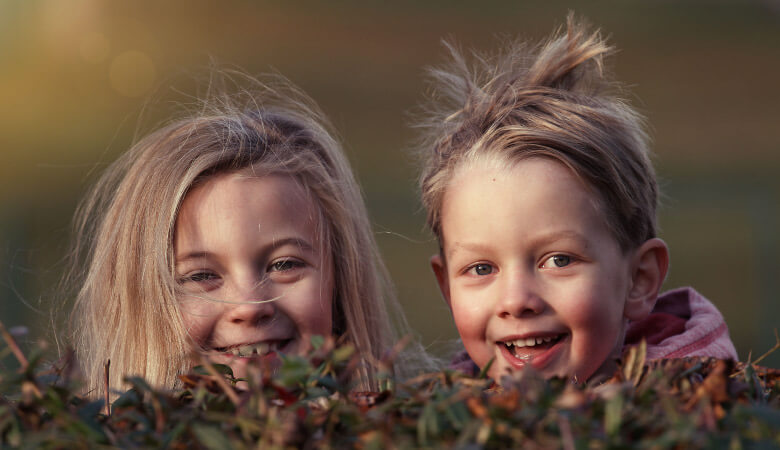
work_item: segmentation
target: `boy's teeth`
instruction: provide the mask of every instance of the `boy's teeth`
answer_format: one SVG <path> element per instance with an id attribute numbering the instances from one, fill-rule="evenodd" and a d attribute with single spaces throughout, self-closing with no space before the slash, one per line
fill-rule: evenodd
<path id="1" fill-rule="evenodd" d="M 543 338 L 532 338 L 518 339 L 513 341 L 509 341 L 506 343 L 519 348 L 525 347 L 529 347 L 550 342 L 554 339 L 551 337 L 545 337 Z"/>

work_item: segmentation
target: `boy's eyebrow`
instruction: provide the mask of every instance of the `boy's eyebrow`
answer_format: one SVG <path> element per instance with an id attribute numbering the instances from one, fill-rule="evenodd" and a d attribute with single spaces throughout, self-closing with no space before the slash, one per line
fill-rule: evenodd
<path id="1" fill-rule="evenodd" d="M 451 259 L 459 250 L 463 250 L 478 253 L 484 253 L 489 250 L 489 246 L 484 244 L 476 243 L 464 242 L 455 242 L 451 247 L 445 256 L 447 259 Z"/>
<path id="2" fill-rule="evenodd" d="M 314 246 L 306 240 L 298 237 L 285 237 L 287 238 L 276 239 L 272 241 L 271 245 L 268 246 L 263 250 L 267 252 L 289 245 L 293 245 L 298 247 L 303 250 L 310 251 L 314 251 Z M 183 256 L 175 255 L 175 260 L 177 264 L 192 259 L 201 259 L 215 257 L 215 253 L 203 250 L 195 250 L 185 253 Z"/>
<path id="3" fill-rule="evenodd" d="M 532 244 L 537 245 L 545 244 L 553 242 L 558 240 L 565 239 L 573 239 L 578 240 L 584 242 L 589 242 L 586 236 L 578 232 L 571 230 L 560 230 L 558 231 L 553 231 L 543 235 L 537 236 L 532 240 Z"/>
<path id="4" fill-rule="evenodd" d="M 529 240 L 529 246 L 533 247 L 548 244 L 563 239 L 572 239 L 577 240 L 587 245 L 589 241 L 585 235 L 572 230 L 561 230 L 547 233 L 540 236 L 535 236 Z M 455 242 L 445 256 L 449 259 L 460 250 L 464 250 L 477 253 L 483 253 L 491 251 L 491 245 L 474 242 Z"/>

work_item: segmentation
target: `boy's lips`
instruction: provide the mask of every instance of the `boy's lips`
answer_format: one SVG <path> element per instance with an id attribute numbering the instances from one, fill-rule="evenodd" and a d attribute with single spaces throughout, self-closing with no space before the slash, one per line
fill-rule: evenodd
<path id="1" fill-rule="evenodd" d="M 568 337 L 568 333 L 544 333 L 514 337 L 509 337 L 496 342 L 502 355 L 512 367 L 519 369 L 530 363 L 535 369 L 542 370 L 563 348 L 563 344 Z"/>

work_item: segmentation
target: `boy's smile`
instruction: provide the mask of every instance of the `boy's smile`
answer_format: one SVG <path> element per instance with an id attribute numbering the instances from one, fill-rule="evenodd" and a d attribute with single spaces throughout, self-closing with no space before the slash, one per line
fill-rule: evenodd
<path id="1" fill-rule="evenodd" d="M 632 252 L 624 253 L 608 228 L 598 199 L 565 165 L 548 158 L 535 157 L 522 160 L 507 168 L 491 163 L 466 164 L 458 170 L 447 189 L 442 208 L 442 254 L 432 257 L 432 264 L 443 293 L 452 311 L 456 325 L 467 351 L 476 364 L 482 367 L 495 358 L 489 374 L 493 379 L 529 364 L 547 375 L 575 376 L 582 381 L 611 369 L 612 358 L 621 351 L 626 319 L 636 312 L 634 304 L 628 301 L 632 287 Z"/>

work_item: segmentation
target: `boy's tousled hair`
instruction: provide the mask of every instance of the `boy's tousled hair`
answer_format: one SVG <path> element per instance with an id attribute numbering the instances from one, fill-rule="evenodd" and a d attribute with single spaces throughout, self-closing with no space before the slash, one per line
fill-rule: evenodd
<path id="1" fill-rule="evenodd" d="M 391 318 L 401 330 L 406 325 L 392 292 L 373 237 L 361 194 L 344 154 L 322 113 L 307 96 L 277 76 L 264 83 L 239 74 L 242 85 L 250 84 L 254 89 L 237 94 L 210 94 L 196 113 L 168 125 L 143 138 L 106 170 L 76 214 L 72 270 L 68 277 L 78 290 L 71 319 L 71 333 L 79 361 L 92 395 L 103 394 L 102 367 L 109 358 L 112 377 L 111 390 L 122 387 L 121 377 L 138 374 L 157 386 L 170 387 L 177 385 L 177 376 L 190 367 L 192 346 L 179 310 L 173 246 L 175 223 L 182 201 L 192 188 L 220 174 L 238 172 L 254 175 L 283 175 L 292 177 L 309 193 L 320 214 L 319 237 L 332 256 L 334 276 L 333 332 L 355 347 L 365 361 L 377 361 L 397 342 Z M 365 364 L 356 378 L 358 389 L 375 390 L 379 385 L 371 364 Z M 231 76 L 224 72 L 223 81 L 231 81 Z"/>
<path id="2" fill-rule="evenodd" d="M 445 192 L 450 181 L 459 169 L 480 160 L 491 159 L 510 165 L 529 157 L 551 158 L 565 165 L 597 195 L 608 226 L 625 252 L 656 236 L 656 213 L 658 190 L 641 116 L 615 94 L 616 86 L 605 73 L 602 59 L 613 51 L 597 32 L 590 32 L 587 26 L 569 14 L 565 30 L 557 32 L 546 42 L 533 48 L 520 41 L 510 43 L 495 57 L 476 55 L 472 66 L 452 43 L 445 43 L 452 58 L 449 67 L 430 70 L 435 84 L 428 120 L 421 125 L 426 131 L 422 147 L 424 166 L 420 180 L 422 202 L 427 211 L 428 224 L 442 243 L 441 210 Z"/>

